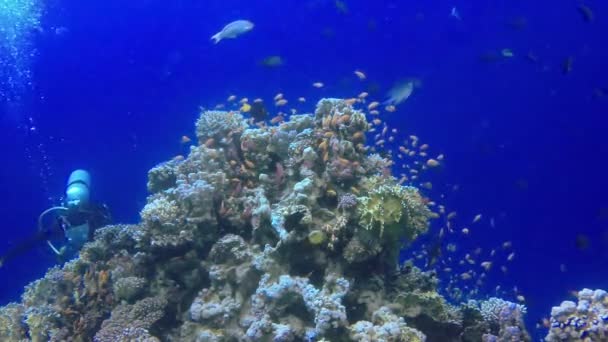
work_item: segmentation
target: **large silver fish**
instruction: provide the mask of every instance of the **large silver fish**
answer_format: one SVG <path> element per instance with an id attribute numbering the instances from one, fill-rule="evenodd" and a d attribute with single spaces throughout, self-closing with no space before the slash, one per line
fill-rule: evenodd
<path id="1" fill-rule="evenodd" d="M 215 44 L 216 44 L 223 39 L 230 38 L 235 38 L 240 35 L 245 33 L 253 29 L 254 25 L 253 23 L 247 20 L 236 20 L 226 25 L 222 30 L 211 37 Z"/>

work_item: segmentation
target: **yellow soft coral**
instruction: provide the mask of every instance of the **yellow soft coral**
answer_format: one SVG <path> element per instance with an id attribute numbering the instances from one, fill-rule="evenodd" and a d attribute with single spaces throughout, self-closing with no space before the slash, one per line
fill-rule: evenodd
<path id="1" fill-rule="evenodd" d="M 404 237 L 411 241 L 418 235 L 426 231 L 428 227 L 428 220 L 431 214 L 418 190 L 412 187 L 402 186 L 394 182 L 377 177 L 373 177 L 367 181 L 366 187 L 368 191 L 366 196 L 358 197 L 358 202 L 357 211 L 359 218 L 359 224 L 369 230 L 378 230 L 380 237 L 384 236 L 386 231 L 390 238 L 399 238 Z"/>

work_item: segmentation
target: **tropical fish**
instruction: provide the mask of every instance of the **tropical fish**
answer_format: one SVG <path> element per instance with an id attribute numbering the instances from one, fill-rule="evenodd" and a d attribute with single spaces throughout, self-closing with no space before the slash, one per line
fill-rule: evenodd
<path id="1" fill-rule="evenodd" d="M 348 14 L 349 12 L 348 6 L 347 5 L 344 1 L 338 0 L 336 0 L 334 4 L 335 4 L 336 10 L 341 14 Z"/>
<path id="2" fill-rule="evenodd" d="M 587 6 L 583 4 L 581 4 L 578 6 L 578 10 L 579 12 L 582 16 L 584 21 L 589 22 L 593 22 L 594 18 L 594 14 L 592 10 Z"/>
<path id="3" fill-rule="evenodd" d="M 426 251 L 428 256 L 426 266 L 428 268 L 433 267 L 441 257 L 442 253 L 441 249 L 442 245 L 442 239 L 443 238 L 439 237 L 433 240 Z"/>
<path id="4" fill-rule="evenodd" d="M 509 58 L 514 56 L 514 54 L 512 50 L 508 48 L 505 48 L 501 50 L 501 53 L 504 58 L 505 57 Z"/>
<path id="5" fill-rule="evenodd" d="M 403 102 L 408 99 L 411 95 L 413 91 L 414 87 L 414 81 L 407 81 L 406 82 L 402 82 L 395 85 L 388 93 L 388 99 L 383 103 L 386 105 L 397 105 Z"/>
<path id="6" fill-rule="evenodd" d="M 360 80 L 365 80 L 366 78 L 365 72 L 364 74 L 363 72 L 359 70 L 355 70 L 354 73 Z"/>
<path id="7" fill-rule="evenodd" d="M 426 165 L 429 167 L 436 167 L 440 165 L 439 161 L 436 160 L 431 158 L 432 159 L 427 160 Z"/>
<path id="8" fill-rule="evenodd" d="M 252 106 L 250 105 L 246 102 L 245 103 L 244 102 L 240 108 L 240 111 L 245 113 L 250 111 Z"/>
<path id="9" fill-rule="evenodd" d="M 458 20 L 462 20 L 462 19 L 458 10 L 456 7 L 452 7 L 450 14 L 450 16 L 456 18 Z"/>
<path id="10" fill-rule="evenodd" d="M 262 101 L 255 101 L 250 105 L 249 109 L 249 113 L 254 120 L 257 121 L 262 121 L 266 119 L 268 115 L 268 113 Z"/>
<path id="11" fill-rule="evenodd" d="M 572 56 L 570 56 L 566 58 L 562 64 L 562 73 L 565 74 L 569 74 L 572 70 L 574 59 Z"/>
<path id="12" fill-rule="evenodd" d="M 215 44 L 219 43 L 221 40 L 231 38 L 229 39 L 235 38 L 253 29 L 254 25 L 253 23 L 247 20 L 236 20 L 226 25 L 222 30 L 211 37 Z"/>
<path id="13" fill-rule="evenodd" d="M 281 66 L 285 63 L 282 57 L 278 55 L 273 55 L 267 57 L 260 61 L 260 65 L 261 65 L 268 68 L 276 68 Z"/>
<path id="14" fill-rule="evenodd" d="M 577 234 L 575 242 L 577 249 L 583 251 L 589 248 L 590 242 L 590 240 L 588 236 L 584 234 Z"/>
<path id="15" fill-rule="evenodd" d="M 489 271 L 490 270 L 492 266 L 492 262 L 490 261 L 483 261 L 485 262 L 481 262 L 480 266 L 486 270 L 487 271 Z"/>
<path id="16" fill-rule="evenodd" d="M 537 63 L 539 60 L 538 56 L 534 53 L 534 52 L 530 51 L 525 56 L 527 60 L 533 63 Z"/>

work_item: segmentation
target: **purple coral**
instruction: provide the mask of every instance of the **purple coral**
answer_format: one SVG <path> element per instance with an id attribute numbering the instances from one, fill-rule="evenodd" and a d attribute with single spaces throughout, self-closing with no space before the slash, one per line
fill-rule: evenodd
<path id="1" fill-rule="evenodd" d="M 339 198 L 338 205 L 338 209 L 346 210 L 355 207 L 357 204 L 357 198 L 354 194 L 350 193 L 342 194 Z"/>
<path id="2" fill-rule="evenodd" d="M 164 311 L 167 301 L 161 297 L 150 297 L 139 301 L 132 305 L 120 305 L 112 311 L 111 317 L 103 322 L 102 326 L 93 339 L 96 342 L 106 342 L 120 340 L 120 337 L 131 336 L 135 333 L 137 335 L 147 334 L 152 325 L 164 316 Z"/>
<path id="3" fill-rule="evenodd" d="M 349 162 L 342 159 L 333 159 L 329 164 L 327 169 L 329 174 L 337 181 L 346 181 L 351 180 L 355 178 L 355 168 L 352 163 Z"/>

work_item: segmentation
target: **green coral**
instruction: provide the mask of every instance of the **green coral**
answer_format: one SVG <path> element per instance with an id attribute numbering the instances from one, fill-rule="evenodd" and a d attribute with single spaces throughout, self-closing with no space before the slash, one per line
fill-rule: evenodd
<path id="1" fill-rule="evenodd" d="M 435 291 L 429 291 L 425 292 L 417 291 L 406 293 L 400 293 L 394 298 L 394 302 L 400 304 L 402 307 L 401 315 L 408 317 L 415 317 L 421 314 L 424 314 L 439 322 L 448 321 L 450 317 L 449 316 L 445 299 Z"/>
<path id="2" fill-rule="evenodd" d="M 428 228 L 428 221 L 432 214 L 426 205 L 418 190 L 413 187 L 399 185 L 392 179 L 383 179 L 379 177 L 372 177 L 367 182 L 366 186 L 369 190 L 366 196 L 358 197 L 357 213 L 359 218 L 359 224 L 368 230 L 377 231 L 380 237 L 385 237 L 392 240 L 404 238 L 410 241 L 414 239 L 420 234 L 426 232 Z"/>
<path id="3" fill-rule="evenodd" d="M 25 308 L 22 304 L 10 303 L 7 306 L 0 308 L 0 341 L 15 342 L 24 341 L 26 338 L 26 332 L 21 323 L 24 314 Z"/>
<path id="4" fill-rule="evenodd" d="M 33 307 L 27 308 L 24 315 L 25 317 L 24 321 L 28 328 L 31 341 L 38 342 L 49 341 L 52 335 L 59 330 L 61 315 L 50 305 L 47 304 Z"/>

